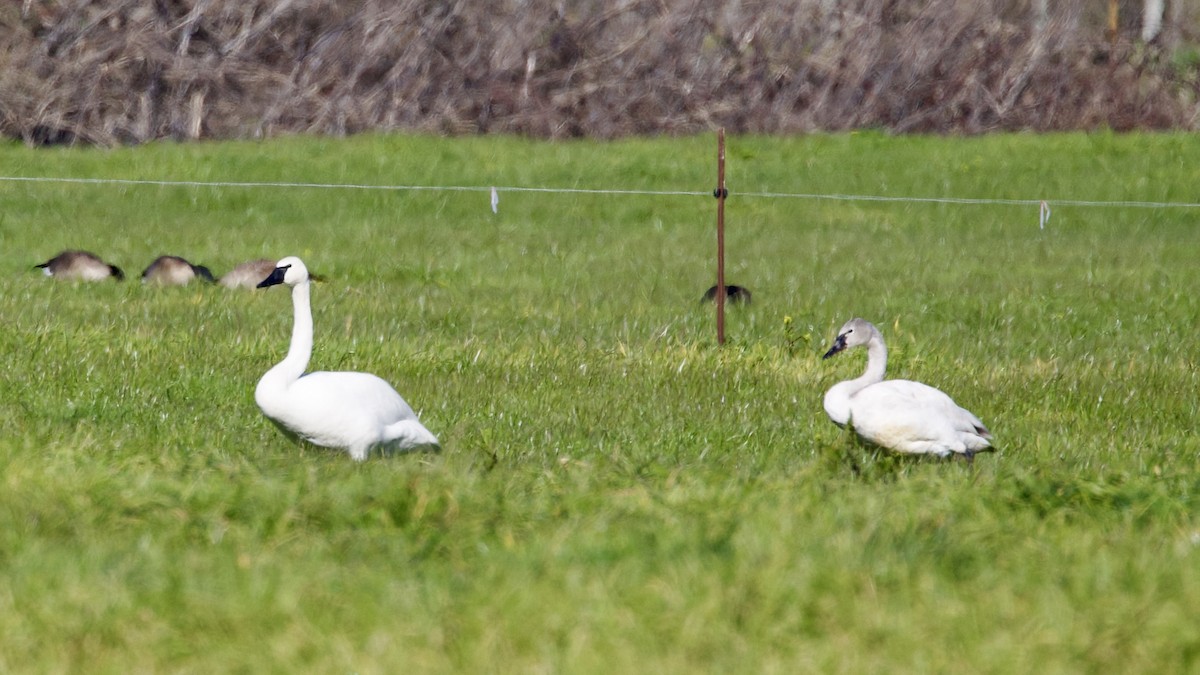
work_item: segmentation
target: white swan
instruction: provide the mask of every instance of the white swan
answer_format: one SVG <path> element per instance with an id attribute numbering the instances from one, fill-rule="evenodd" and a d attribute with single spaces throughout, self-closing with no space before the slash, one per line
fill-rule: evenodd
<path id="1" fill-rule="evenodd" d="M 310 302 L 310 276 L 303 262 L 298 257 L 288 257 L 279 261 L 269 276 L 258 284 L 259 288 L 280 284 L 291 286 L 294 309 L 294 326 L 289 350 L 285 359 L 265 373 L 258 383 L 255 392 L 256 402 L 265 415 L 287 433 L 319 446 L 344 449 L 357 461 L 365 460 L 372 449 L 399 452 L 421 449 L 438 449 L 438 439 L 422 425 L 411 408 L 387 382 L 375 375 L 359 372 L 314 372 L 305 374 L 313 346 L 313 323 Z"/>
<path id="2" fill-rule="evenodd" d="M 868 353 L 867 369 L 860 377 L 839 383 L 830 388 L 824 398 L 824 410 L 838 426 L 850 425 L 859 436 L 876 445 L 906 454 L 933 454 L 945 458 L 953 453 L 963 455 L 970 463 L 975 453 L 991 449 L 991 434 L 978 417 L 958 405 L 942 391 L 922 383 L 906 380 L 884 380 L 888 353 L 882 337 L 875 325 L 856 317 L 842 327 L 834 343 L 823 357 L 827 359 L 846 349 L 865 345 Z"/>

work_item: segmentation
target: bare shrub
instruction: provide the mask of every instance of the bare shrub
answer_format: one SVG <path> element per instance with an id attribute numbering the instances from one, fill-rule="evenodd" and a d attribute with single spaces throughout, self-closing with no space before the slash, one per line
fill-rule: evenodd
<path id="1" fill-rule="evenodd" d="M 33 143 L 84 142 L 108 145 L 160 139 L 255 137 L 286 133 L 350 134 L 373 129 L 450 133 L 510 132 L 549 138 L 692 132 L 723 126 L 734 132 L 782 133 L 876 127 L 902 132 L 983 132 L 1002 129 L 1195 128 L 1197 117 L 1197 63 L 1180 64 L 1167 46 L 1109 39 L 1085 0 L 1063 0 L 1039 17 L 1025 1 L 979 3 L 972 0 L 829 0 L 710 2 L 699 0 L 628 0 L 618 1 L 502 0 L 486 3 L 446 0 L 105 0 L 29 0 L 0 7 L 0 133 Z"/>

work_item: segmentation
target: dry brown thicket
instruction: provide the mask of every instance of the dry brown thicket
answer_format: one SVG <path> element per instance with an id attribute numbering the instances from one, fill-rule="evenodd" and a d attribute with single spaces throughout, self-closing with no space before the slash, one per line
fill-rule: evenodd
<path id="1" fill-rule="evenodd" d="M 347 134 L 371 130 L 404 130 L 453 134 L 502 132 L 552 138 L 695 132 L 722 126 L 733 132 L 786 133 L 871 127 L 901 132 L 979 133 L 994 130 L 1197 128 L 1199 118 L 1197 64 L 1179 45 L 1188 42 L 1178 29 L 1149 46 L 1136 41 L 1136 28 L 1110 38 L 1088 0 L 1039 3 L 1034 0 L 774 0 L 719 2 L 696 0 L 499 0 L 491 2 L 456 0 L 11 0 L 0 5 L 0 134 L 34 143 L 81 142 L 111 145 L 159 139 L 258 137 L 289 133 Z M 1040 17 L 1034 5 L 1053 5 Z"/>

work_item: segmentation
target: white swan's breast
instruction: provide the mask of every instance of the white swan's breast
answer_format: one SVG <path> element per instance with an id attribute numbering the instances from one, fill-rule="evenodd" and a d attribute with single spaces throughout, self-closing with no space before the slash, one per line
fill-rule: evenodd
<path id="1" fill-rule="evenodd" d="M 824 410 L 833 422 L 840 427 L 844 427 L 849 422 L 851 415 L 851 396 L 854 390 L 853 383 L 843 382 L 835 385 L 826 392 L 823 401 Z"/>

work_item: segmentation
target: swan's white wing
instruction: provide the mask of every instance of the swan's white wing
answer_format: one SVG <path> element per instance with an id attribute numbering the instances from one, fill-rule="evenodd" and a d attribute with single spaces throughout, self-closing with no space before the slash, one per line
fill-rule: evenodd
<path id="1" fill-rule="evenodd" d="M 335 401 L 334 405 L 348 406 L 371 412 L 381 423 L 388 424 L 405 419 L 417 419 L 414 411 L 401 396 L 387 381 L 370 373 L 349 371 L 319 371 L 303 375 L 291 388 L 295 392 L 307 395 L 322 395 Z"/>
<path id="2" fill-rule="evenodd" d="M 925 393 L 920 396 L 920 404 L 929 408 L 929 414 L 938 416 L 945 420 L 954 430 L 970 451 L 982 450 L 990 446 L 991 433 L 978 417 L 952 400 L 950 396 L 935 388 L 918 382 L 910 382 L 914 389 L 922 389 Z"/>
<path id="3" fill-rule="evenodd" d="M 851 423 L 856 432 L 873 443 L 902 452 L 918 454 L 932 453 L 944 456 L 952 452 L 976 451 L 989 447 L 990 434 L 978 418 L 958 405 L 944 392 L 919 382 L 904 380 L 889 380 L 864 388 L 852 397 Z"/>
<path id="4" fill-rule="evenodd" d="M 325 447 L 365 446 L 385 441 L 385 429 L 402 421 L 417 420 L 414 411 L 387 382 L 371 374 L 355 372 L 313 372 L 300 377 L 286 392 L 286 405 L 280 407 L 274 419 L 306 440 Z"/>

